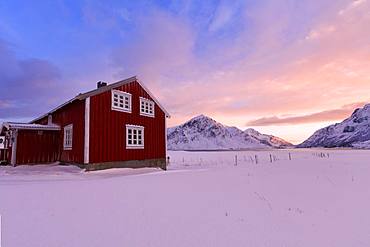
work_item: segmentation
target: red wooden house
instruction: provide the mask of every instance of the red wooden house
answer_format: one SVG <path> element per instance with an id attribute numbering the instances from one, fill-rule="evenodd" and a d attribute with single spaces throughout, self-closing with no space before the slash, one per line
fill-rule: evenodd
<path id="1" fill-rule="evenodd" d="M 136 77 L 132 77 L 112 84 L 99 82 L 97 89 L 79 95 L 42 116 L 27 124 L 17 123 L 3 123 L 0 131 L 3 138 L 4 146 L 0 155 L 0 159 L 13 165 L 57 162 L 73 164 L 84 167 L 88 170 L 102 169 L 116 167 L 160 167 L 166 170 L 166 118 L 170 116 L 145 86 Z"/>

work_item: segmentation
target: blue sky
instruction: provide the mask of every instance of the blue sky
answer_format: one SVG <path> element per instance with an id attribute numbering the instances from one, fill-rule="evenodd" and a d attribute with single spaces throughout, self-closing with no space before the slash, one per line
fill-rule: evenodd
<path id="1" fill-rule="evenodd" d="M 30 120 L 81 92 L 91 90 L 99 80 L 113 82 L 137 74 L 157 96 L 173 115 L 170 125 L 175 125 L 197 114 L 206 114 L 230 125 L 236 125 L 241 128 L 254 127 L 261 131 L 279 135 L 297 143 L 317 128 L 344 117 L 354 108 L 368 101 L 369 79 L 368 45 L 370 33 L 366 29 L 370 23 L 368 16 L 369 4 L 368 0 L 328 0 L 194 1 L 189 0 L 171 1 L 15 1 L 0 1 L 0 85 L 2 91 L 0 101 L 0 120 Z M 355 84 L 356 90 L 347 90 Z M 302 120 L 297 127 L 297 117 Z M 303 128 L 307 130 L 303 133 L 298 130 Z"/>

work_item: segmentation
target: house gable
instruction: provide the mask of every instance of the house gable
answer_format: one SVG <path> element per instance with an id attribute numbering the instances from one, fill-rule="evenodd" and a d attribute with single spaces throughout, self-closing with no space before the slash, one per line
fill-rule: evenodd
<path id="1" fill-rule="evenodd" d="M 90 148 L 89 157 L 91 163 L 95 163 L 112 161 L 133 160 L 165 158 L 165 124 L 166 114 L 157 103 L 154 106 L 155 116 L 151 117 L 140 115 L 140 97 L 155 101 L 152 97 L 141 85 L 137 80 L 133 82 L 124 84 L 99 94 L 90 96 Z M 126 149 L 126 125 L 137 125 L 145 128 L 145 147 L 142 149 Z M 116 90 L 131 94 L 131 112 L 116 111 L 112 109 L 112 94 L 111 90 Z"/>
<path id="2" fill-rule="evenodd" d="M 145 93 L 150 96 L 150 97 L 158 106 L 165 114 L 169 119 L 170 115 L 166 110 L 154 96 L 146 86 L 135 76 L 127 79 L 116 82 L 90 91 L 85 93 L 81 93 L 75 97 L 64 103 L 55 108 L 49 112 L 31 121 L 30 123 L 35 123 L 47 117 L 51 114 L 71 104 L 76 101 L 83 100 L 90 97 L 105 93 L 112 90 L 113 89 L 117 89 L 127 84 L 133 83 L 134 82 L 138 83 L 143 90 L 147 92 Z"/>

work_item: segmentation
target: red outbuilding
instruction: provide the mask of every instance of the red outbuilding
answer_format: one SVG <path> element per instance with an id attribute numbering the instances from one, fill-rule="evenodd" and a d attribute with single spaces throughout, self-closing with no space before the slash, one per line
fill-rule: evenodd
<path id="1" fill-rule="evenodd" d="M 92 170 L 119 167 L 159 167 L 166 170 L 166 119 L 169 115 L 147 88 L 136 77 L 132 77 L 109 85 L 103 82 L 98 82 L 97 89 L 79 95 L 29 123 L 3 123 L 1 127 L 0 148 L 0 160 L 12 165 L 60 162 L 70 164 L 75 164 L 88 170 Z"/>

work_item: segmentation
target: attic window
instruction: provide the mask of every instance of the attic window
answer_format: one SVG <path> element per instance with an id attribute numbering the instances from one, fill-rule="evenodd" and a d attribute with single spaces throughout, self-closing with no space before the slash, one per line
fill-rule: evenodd
<path id="1" fill-rule="evenodd" d="M 144 147 L 144 127 L 142 126 L 130 125 L 126 125 L 126 148 L 129 149 L 143 149 Z"/>
<path id="2" fill-rule="evenodd" d="M 116 90 L 112 90 L 112 110 L 122 111 L 123 112 L 127 112 L 131 113 L 131 94 L 122 91 Z"/>
<path id="3" fill-rule="evenodd" d="M 155 117 L 153 116 L 155 115 L 154 113 L 155 103 L 152 101 L 151 100 L 140 97 L 140 115 L 145 116 Z"/>
<path id="4" fill-rule="evenodd" d="M 73 125 L 71 124 L 64 127 L 64 137 L 63 146 L 64 150 L 72 150 L 73 136 Z"/>

